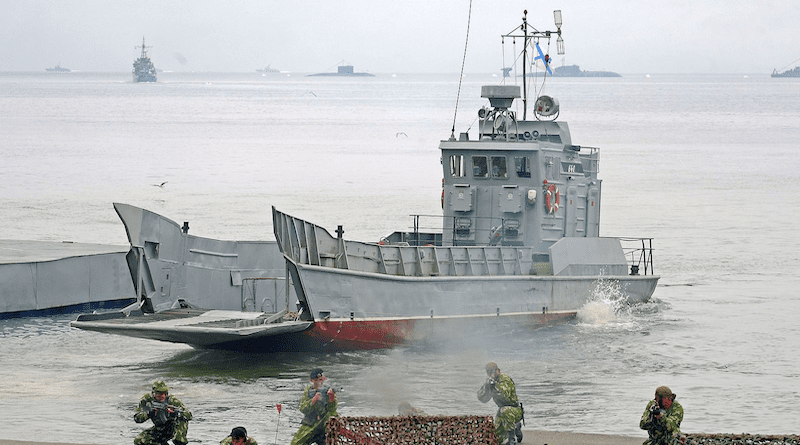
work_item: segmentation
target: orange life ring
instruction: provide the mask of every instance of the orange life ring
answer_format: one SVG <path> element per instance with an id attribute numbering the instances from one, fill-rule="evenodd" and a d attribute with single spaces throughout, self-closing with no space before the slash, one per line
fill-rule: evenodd
<path id="1" fill-rule="evenodd" d="M 547 210 L 549 214 L 555 214 L 560 206 L 560 197 L 558 189 L 555 184 L 551 184 L 546 188 L 545 199 L 545 205 Z"/>

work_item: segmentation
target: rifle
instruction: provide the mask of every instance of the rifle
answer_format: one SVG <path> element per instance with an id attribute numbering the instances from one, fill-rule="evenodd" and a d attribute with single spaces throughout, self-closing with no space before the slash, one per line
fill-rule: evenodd
<path id="1" fill-rule="evenodd" d="M 660 417 L 665 415 L 666 414 L 666 410 L 665 410 L 659 405 L 658 401 L 655 401 L 653 405 L 651 406 L 650 411 L 652 417 L 655 417 L 660 418 Z"/>
<path id="2" fill-rule="evenodd" d="M 329 399 L 327 394 L 329 390 L 334 390 L 334 394 L 336 391 L 332 388 L 327 386 L 323 386 L 315 390 L 313 388 L 309 393 L 309 397 L 312 398 L 318 393 L 321 395 L 319 401 L 324 407 L 329 403 Z"/>
<path id="3" fill-rule="evenodd" d="M 185 409 L 178 406 L 172 405 L 165 402 L 151 401 L 147 403 L 148 413 L 154 423 L 158 425 L 166 423 L 171 420 L 173 420 L 184 413 Z"/>

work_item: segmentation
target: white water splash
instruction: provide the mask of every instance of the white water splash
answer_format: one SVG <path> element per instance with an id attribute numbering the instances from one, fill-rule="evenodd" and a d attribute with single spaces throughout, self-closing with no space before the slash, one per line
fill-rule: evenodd
<path id="1" fill-rule="evenodd" d="M 630 309 L 627 298 L 620 288 L 620 284 L 618 280 L 598 279 L 595 283 L 591 298 L 577 311 L 577 319 L 582 323 L 590 325 L 611 325 L 628 324 L 631 320 L 631 316 Z"/>

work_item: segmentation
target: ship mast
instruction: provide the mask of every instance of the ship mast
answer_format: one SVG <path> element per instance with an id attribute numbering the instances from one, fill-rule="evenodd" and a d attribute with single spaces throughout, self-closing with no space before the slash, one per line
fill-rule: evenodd
<path id="1" fill-rule="evenodd" d="M 146 58 L 147 56 L 145 42 L 145 38 L 143 35 L 143 40 L 142 47 L 141 45 L 142 50 L 140 58 Z"/>
<path id="2" fill-rule="evenodd" d="M 557 51 L 559 55 L 565 54 L 563 40 L 561 36 L 561 32 L 562 18 L 560 10 L 554 10 L 554 21 L 558 31 L 539 31 L 531 27 L 532 31 L 528 33 L 527 10 L 523 10 L 522 24 L 508 34 L 502 36 L 503 38 L 508 37 L 514 38 L 518 37 L 523 39 L 523 65 L 522 69 L 523 75 L 523 120 L 526 120 L 527 110 L 527 100 L 528 96 L 527 89 L 527 51 L 531 40 L 537 40 L 541 37 L 547 38 L 549 40 L 553 34 L 557 35 Z M 522 35 L 513 34 L 518 30 L 522 32 Z"/>

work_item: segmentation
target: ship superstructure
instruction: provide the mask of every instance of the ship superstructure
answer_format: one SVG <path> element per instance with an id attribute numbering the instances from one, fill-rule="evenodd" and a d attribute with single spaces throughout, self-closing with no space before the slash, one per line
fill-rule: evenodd
<path id="1" fill-rule="evenodd" d="M 145 39 L 143 36 L 143 41 L 141 47 L 141 54 L 133 63 L 132 77 L 134 82 L 157 82 L 157 77 L 156 70 L 151 60 L 148 55 L 147 48 L 148 48 L 145 44 Z"/>

